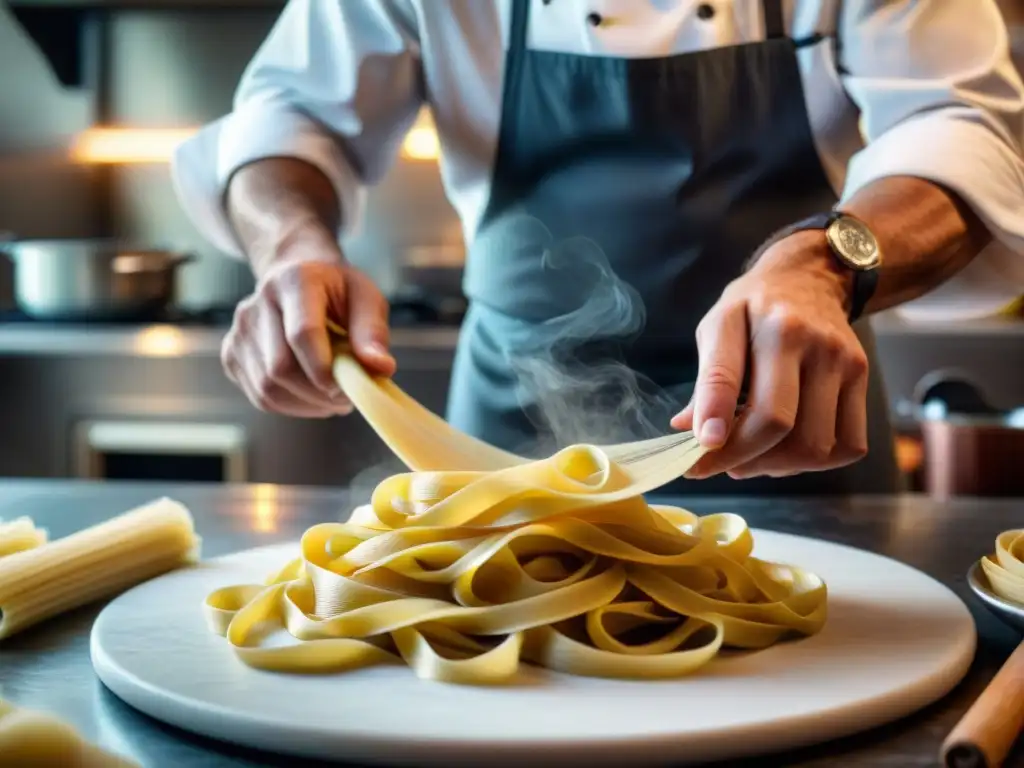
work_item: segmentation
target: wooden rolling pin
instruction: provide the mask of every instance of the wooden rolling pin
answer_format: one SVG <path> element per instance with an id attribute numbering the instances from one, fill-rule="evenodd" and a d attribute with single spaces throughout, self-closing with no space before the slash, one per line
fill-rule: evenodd
<path id="1" fill-rule="evenodd" d="M 1024 727 L 1024 642 L 1022 642 L 956 726 L 942 745 L 941 754 L 942 764 L 949 768 L 997 768 L 1002 765 Z"/>

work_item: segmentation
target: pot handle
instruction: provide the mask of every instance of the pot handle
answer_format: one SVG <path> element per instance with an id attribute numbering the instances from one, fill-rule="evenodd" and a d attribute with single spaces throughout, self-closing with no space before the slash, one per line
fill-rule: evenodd
<path id="1" fill-rule="evenodd" d="M 112 263 L 112 268 L 114 272 L 125 274 L 148 271 L 146 254 L 127 252 L 115 256 Z M 159 251 L 159 255 L 162 260 L 160 264 L 160 270 L 167 269 L 174 270 L 182 264 L 194 259 L 193 254 L 182 252 Z"/>

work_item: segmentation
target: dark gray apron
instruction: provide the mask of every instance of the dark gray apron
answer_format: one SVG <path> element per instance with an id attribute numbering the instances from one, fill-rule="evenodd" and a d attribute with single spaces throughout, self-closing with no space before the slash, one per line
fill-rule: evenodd
<path id="1" fill-rule="evenodd" d="M 531 0 L 514 0 L 499 136 L 491 196 L 467 260 L 464 288 L 472 303 L 459 340 L 447 415 L 452 425 L 499 447 L 538 457 L 572 441 L 606 443 L 667 433 L 669 417 L 687 403 L 698 370 L 694 329 L 758 245 L 783 226 L 832 207 L 838 200 L 821 167 L 808 120 L 794 42 L 784 34 L 781 0 L 763 0 L 767 40 L 662 58 L 626 59 L 530 50 L 525 46 Z M 774 479 L 680 481 L 665 491 L 698 494 L 814 494 L 889 493 L 901 490 L 885 399 L 869 327 L 863 322 L 856 328 L 871 361 L 868 457 L 845 469 Z M 816 37 L 804 44 L 832 44 Z"/>

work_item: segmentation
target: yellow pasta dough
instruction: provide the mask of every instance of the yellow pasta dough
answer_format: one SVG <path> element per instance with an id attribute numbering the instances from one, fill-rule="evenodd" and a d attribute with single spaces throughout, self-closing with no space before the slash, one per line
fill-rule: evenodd
<path id="1" fill-rule="evenodd" d="M 0 559 L 0 640 L 57 614 L 115 594 L 140 582 L 195 560 L 199 541 L 195 534 L 191 514 L 184 506 L 169 499 L 160 499 L 64 538 Z"/>
<path id="2" fill-rule="evenodd" d="M 10 521 L 0 521 L 0 558 L 20 552 L 36 548 L 46 543 L 48 539 L 48 535 L 46 531 L 35 526 L 34 522 L 29 517 L 20 517 Z"/>
<path id="3" fill-rule="evenodd" d="M 1019 604 L 1024 605 L 1024 529 L 1016 529 L 1003 532 L 996 538 L 994 554 L 982 558 L 980 562 L 994 592 L 1005 599 Z"/>
<path id="4" fill-rule="evenodd" d="M 826 585 L 812 573 L 754 558 L 752 536 L 741 517 L 725 514 L 698 517 L 680 508 L 649 505 L 641 495 L 666 481 L 660 473 L 640 479 L 623 470 L 601 447 L 577 444 L 541 461 L 527 461 L 460 434 L 407 396 L 391 381 L 370 378 L 356 362 L 342 353 L 334 374 L 360 411 L 413 472 L 394 476 L 377 485 L 369 504 L 355 509 L 347 522 L 316 525 L 301 538 L 301 556 L 260 584 L 228 586 L 209 595 L 203 607 L 210 629 L 226 637 L 234 653 L 247 665 L 277 671 L 325 672 L 403 661 L 421 678 L 472 684 L 502 683 L 515 677 L 521 660 L 572 674 L 629 678 L 661 678 L 688 674 L 708 663 L 724 646 L 758 650 L 788 637 L 818 633 L 826 618 Z"/>
<path id="5" fill-rule="evenodd" d="M 138 768 L 138 763 L 112 754 L 87 741 L 70 725 L 46 713 L 16 707 L 0 699 L 0 768 Z"/>

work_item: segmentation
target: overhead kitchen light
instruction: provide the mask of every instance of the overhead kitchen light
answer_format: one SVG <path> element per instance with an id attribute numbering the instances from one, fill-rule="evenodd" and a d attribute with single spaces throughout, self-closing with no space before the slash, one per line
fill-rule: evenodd
<path id="1" fill-rule="evenodd" d="M 71 156 L 74 162 L 93 164 L 157 164 L 169 162 L 176 147 L 196 132 L 197 128 L 91 128 L 77 136 L 71 148 Z"/>
<path id="2" fill-rule="evenodd" d="M 177 146 L 197 132 L 197 128 L 91 128 L 77 135 L 72 145 L 70 153 L 73 161 L 86 164 L 160 164 L 169 162 Z M 440 155 L 439 139 L 428 110 L 423 110 L 403 141 L 401 152 L 404 158 L 420 161 L 436 161 Z"/>

